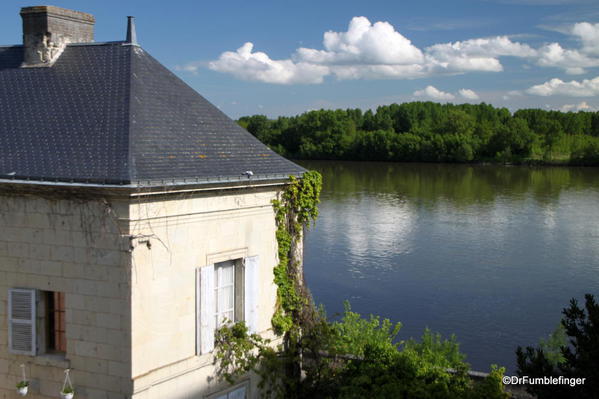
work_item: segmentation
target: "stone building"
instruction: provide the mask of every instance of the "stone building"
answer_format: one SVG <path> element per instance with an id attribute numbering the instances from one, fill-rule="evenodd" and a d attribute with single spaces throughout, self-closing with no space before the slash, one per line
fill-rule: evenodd
<path id="1" fill-rule="evenodd" d="M 272 152 L 154 59 L 137 44 L 133 21 L 130 17 L 126 41 L 93 43 L 94 16 L 50 6 L 23 7 L 23 45 L 0 46 L 0 399 L 17 398 L 16 385 L 21 379 L 21 364 L 25 365 L 30 398 L 58 398 L 68 368 L 76 398 L 102 399 L 125 398 L 246 398 L 258 396 L 254 380 L 249 378 L 232 387 L 219 383 L 214 377 L 213 354 L 215 328 L 225 320 L 245 320 L 252 330 L 268 335 L 276 298 L 272 269 L 277 263 L 274 214 L 271 202 L 284 187 L 289 175 L 300 176 L 305 170 Z"/>

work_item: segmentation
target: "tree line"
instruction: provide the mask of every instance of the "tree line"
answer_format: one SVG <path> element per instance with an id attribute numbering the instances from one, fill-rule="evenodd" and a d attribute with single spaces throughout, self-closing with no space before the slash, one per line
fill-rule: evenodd
<path id="1" fill-rule="evenodd" d="M 428 162 L 537 162 L 599 165 L 599 112 L 564 112 L 535 109 L 524 109 L 511 113 L 507 108 L 496 108 L 488 104 L 442 104 L 431 102 L 411 102 L 381 106 L 374 111 L 355 109 L 317 110 L 290 117 L 281 116 L 273 120 L 263 115 L 244 116 L 237 120 L 239 124 L 272 149 L 284 156 L 298 159 Z"/>

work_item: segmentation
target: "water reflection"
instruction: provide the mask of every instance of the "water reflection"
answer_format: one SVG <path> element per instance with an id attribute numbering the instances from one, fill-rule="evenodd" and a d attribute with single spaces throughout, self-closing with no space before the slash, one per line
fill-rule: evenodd
<path id="1" fill-rule="evenodd" d="M 299 161 L 303 165 L 322 172 L 325 183 L 325 194 L 329 200 L 338 200 L 350 196 L 354 198 L 374 193 L 379 194 L 391 194 L 399 198 L 409 198 L 423 203 L 432 204 L 444 199 L 449 200 L 455 206 L 465 206 L 480 203 L 494 202 L 497 198 L 503 196 L 516 199 L 528 194 L 535 200 L 541 203 L 546 203 L 556 200 L 563 190 L 583 190 L 599 186 L 599 174 L 596 168 L 530 167 L 484 166 L 473 165 L 376 163 L 372 162 L 357 163 L 353 162 Z"/>
<path id="2" fill-rule="evenodd" d="M 561 316 L 561 310 L 573 296 L 581 298 L 585 292 L 599 293 L 599 211 L 599 174 L 596 168 L 544 168 L 419 164 L 319 162 L 302 162 L 304 166 L 321 171 L 324 181 L 320 219 L 306 237 L 306 278 L 317 302 L 323 302 L 330 313 L 342 310 L 342 300 L 352 298 L 352 307 L 362 313 L 375 313 L 403 322 L 402 337 L 419 336 L 426 325 L 447 335 L 456 333 L 473 366 L 482 370 L 494 362 L 513 368 L 515 345 L 533 344 L 553 329 Z"/>

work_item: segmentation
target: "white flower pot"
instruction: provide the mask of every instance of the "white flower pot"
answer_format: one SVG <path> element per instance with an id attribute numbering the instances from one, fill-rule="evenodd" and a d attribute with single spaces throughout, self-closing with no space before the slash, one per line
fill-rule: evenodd
<path id="1" fill-rule="evenodd" d="M 17 388 L 17 391 L 20 396 L 26 396 L 28 392 L 28 386 L 24 386 L 26 387 L 21 387 Z"/>
<path id="2" fill-rule="evenodd" d="M 60 393 L 61 399 L 72 399 L 74 397 L 74 393 L 61 393 L 63 392 Z"/>

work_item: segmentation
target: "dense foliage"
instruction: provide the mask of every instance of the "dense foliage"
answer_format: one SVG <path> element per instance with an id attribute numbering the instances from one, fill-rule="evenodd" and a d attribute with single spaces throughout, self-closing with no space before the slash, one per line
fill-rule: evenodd
<path id="1" fill-rule="evenodd" d="M 520 110 L 512 114 L 505 108 L 498 108 L 482 103 L 477 105 L 467 104 L 458 105 L 427 102 L 412 102 L 378 107 L 375 113 L 369 110 L 364 112 L 359 109 L 310 111 L 294 117 L 280 117 L 272 121 L 263 115 L 246 116 L 239 119 L 238 123 L 271 148 L 285 156 L 300 159 L 394 161 L 454 162 L 548 162 L 599 165 L 599 112 L 563 112 L 534 109 Z"/>
<path id="2" fill-rule="evenodd" d="M 398 341 L 397 336 L 402 325 L 398 323 L 394 325 L 387 319 L 382 320 L 372 315 L 367 319 L 352 311 L 347 302 L 341 320 L 330 323 L 331 331 L 326 341 L 327 345 L 320 350 L 332 355 L 336 362 L 332 367 L 336 372 L 310 386 L 303 386 L 306 393 L 305 397 L 326 398 L 481 398 L 506 398 L 501 381 L 504 370 L 492 366 L 491 375 L 481 382 L 475 383 L 469 378 L 467 372 L 469 367 L 454 337 L 447 340 L 427 329 L 420 340 Z M 339 362 L 340 357 L 345 360 Z"/>
<path id="3" fill-rule="evenodd" d="M 557 377 L 562 376 L 570 378 L 585 378 L 585 383 L 577 386 L 561 385 L 532 385 L 527 389 L 540 399 L 567 398 L 599 398 L 599 307 L 593 295 L 587 294 L 585 298 L 585 309 L 580 308 L 576 299 L 572 299 L 568 308 L 564 308 L 561 326 L 545 341 L 541 341 L 539 348 L 527 347 L 523 349 L 519 346 L 516 351 L 518 368 L 519 376 L 540 377 L 550 376 Z"/>
<path id="4" fill-rule="evenodd" d="M 372 316 L 366 320 L 347 306 L 340 321 L 329 322 L 322 312 L 310 328 L 302 330 L 302 337 L 295 342 L 294 349 L 299 349 L 299 358 L 283 344 L 273 348 L 272 342 L 255 334 L 249 334 L 243 322 L 221 328 L 217 335 L 217 355 L 221 376 L 232 383 L 249 371 L 257 372 L 262 378 L 260 386 L 265 397 L 290 398 L 415 398 L 448 399 L 457 398 L 503 399 L 509 397 L 504 391 L 501 379 L 505 370 L 492 366 L 490 376 L 476 383 L 467 375 L 468 367 L 454 338 L 445 340 L 427 330 L 420 341 L 401 342 L 396 339 L 401 326 Z M 303 378 L 292 378 L 285 372 L 292 361 L 301 363 Z"/>

